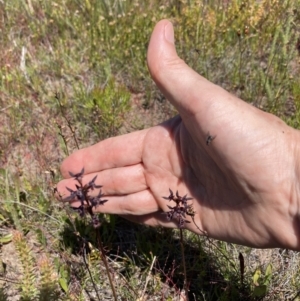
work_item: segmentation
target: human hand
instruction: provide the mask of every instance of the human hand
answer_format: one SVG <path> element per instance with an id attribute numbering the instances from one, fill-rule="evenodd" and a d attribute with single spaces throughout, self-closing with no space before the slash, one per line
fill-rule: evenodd
<path id="1" fill-rule="evenodd" d="M 117 137 L 110 138 L 90 147 L 75 152 L 62 163 L 61 170 L 64 179 L 56 186 L 61 195 L 67 196 L 66 187 L 75 186 L 74 180 L 70 178 L 69 171 L 77 174 L 84 166 L 85 172 L 82 182 L 88 182 L 97 174 L 97 184 L 103 185 L 102 190 L 108 200 L 103 206 L 98 206 L 97 211 L 105 213 L 117 214 L 136 222 L 154 226 L 178 227 L 177 221 L 168 221 L 164 212 L 169 211 L 168 205 L 173 205 L 161 197 L 169 195 L 169 188 L 183 196 L 193 197 L 192 203 L 195 214 L 194 218 L 196 225 L 192 222 L 184 224 L 186 228 L 200 234 L 206 233 L 210 237 L 230 242 L 256 247 L 282 247 L 300 250 L 299 199 L 299 132 L 289 127 L 277 117 L 259 110 L 244 102 L 203 78 L 191 69 L 177 56 L 173 41 L 173 28 L 169 21 L 163 20 L 158 23 L 153 31 L 148 51 L 148 65 L 152 77 L 165 96 L 177 109 L 180 115 L 155 127 Z"/>

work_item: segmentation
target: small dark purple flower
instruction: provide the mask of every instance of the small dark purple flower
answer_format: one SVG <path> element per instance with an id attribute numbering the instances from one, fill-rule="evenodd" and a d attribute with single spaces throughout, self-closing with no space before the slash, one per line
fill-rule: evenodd
<path id="1" fill-rule="evenodd" d="M 103 187 L 100 185 L 96 185 L 95 182 L 97 178 L 97 174 L 86 186 L 87 189 L 92 189 L 90 190 L 99 189 Z"/>
<path id="2" fill-rule="evenodd" d="M 174 196 L 172 191 L 173 190 L 169 189 L 170 195 L 167 197 L 163 197 L 164 199 L 169 200 L 169 201 L 174 200 Z"/>
<path id="3" fill-rule="evenodd" d="M 82 170 L 78 173 L 74 174 L 71 172 L 69 172 L 70 176 L 75 178 L 76 179 L 81 179 L 84 173 L 84 168 L 82 168 Z"/>
<path id="4" fill-rule="evenodd" d="M 170 193 L 168 197 L 162 197 L 167 200 L 175 202 L 175 206 L 171 206 L 167 205 L 167 207 L 171 210 L 166 212 L 167 220 L 171 221 L 173 218 L 177 220 L 179 228 L 183 228 L 185 225 L 185 223 L 189 223 L 191 222 L 185 219 L 186 215 L 192 215 L 193 211 L 192 208 L 192 204 L 188 204 L 188 201 L 192 200 L 194 198 L 187 197 L 187 195 L 181 197 L 177 190 L 175 195 L 175 197 L 173 192 L 170 188 L 169 191 Z"/>
<path id="5" fill-rule="evenodd" d="M 70 176 L 73 177 L 77 184 L 75 184 L 76 189 L 74 190 L 68 187 L 65 188 L 71 193 L 67 198 L 63 199 L 64 202 L 70 202 L 79 201 L 80 205 L 77 207 L 71 207 L 81 216 L 79 217 L 84 217 L 88 213 L 91 217 L 92 221 L 92 225 L 96 228 L 100 227 L 101 224 L 98 217 L 94 214 L 93 209 L 100 205 L 104 205 L 108 200 L 102 200 L 103 195 L 101 189 L 96 197 L 90 197 L 89 192 L 95 189 L 99 189 L 103 186 L 95 184 L 96 178 L 97 180 L 97 175 L 90 181 L 86 184 L 84 186 L 82 182 L 84 171 L 84 167 L 79 173 L 74 174 L 71 172 L 69 172 Z"/>

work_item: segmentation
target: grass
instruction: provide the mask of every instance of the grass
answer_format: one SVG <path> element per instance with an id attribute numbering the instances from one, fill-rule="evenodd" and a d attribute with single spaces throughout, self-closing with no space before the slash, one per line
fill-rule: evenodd
<path id="1" fill-rule="evenodd" d="M 80 219 L 72 212 L 54 199 L 53 189 L 60 177 L 58 170 L 62 159 L 74 150 L 91 144 L 107 137 L 153 125 L 177 114 L 153 84 L 146 67 L 146 51 L 150 35 L 156 22 L 163 18 L 170 18 L 175 25 L 176 46 L 180 55 L 192 67 L 210 80 L 258 107 L 282 117 L 290 126 L 300 128 L 299 47 L 300 1 L 252 0 L 212 1 L 162 1 L 96 0 L 74 1 L 23 0 L 0 1 L 0 203 L 1 283 L 0 300 L 106 300 L 112 296 L 108 278 L 97 248 L 97 239 L 88 221 Z M 295 252 L 280 249 L 270 250 L 257 250 L 217 241 L 184 232 L 186 269 L 190 300 L 300 300 L 299 254 Z M 151 229 L 129 223 L 116 216 L 103 215 L 102 220 L 101 237 L 119 300 L 164 300 L 184 300 L 180 292 L 184 285 L 184 279 L 180 248 L 180 230 Z M 243 282 L 241 278 L 241 257 L 244 261 Z"/>

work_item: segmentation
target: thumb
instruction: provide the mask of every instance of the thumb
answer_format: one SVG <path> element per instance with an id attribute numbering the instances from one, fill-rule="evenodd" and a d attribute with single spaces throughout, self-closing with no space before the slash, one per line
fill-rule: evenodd
<path id="1" fill-rule="evenodd" d="M 166 20 L 161 20 L 156 25 L 153 31 L 149 44 L 147 58 L 149 71 L 156 84 L 169 101 L 176 107 L 182 117 L 186 114 L 199 112 L 199 104 L 205 109 L 206 104 L 204 100 L 208 99 L 211 103 L 213 92 L 215 90 L 224 90 L 208 81 L 193 70 L 181 59 L 177 55 L 174 43 L 174 34 L 173 27 L 170 21 Z M 201 95 L 198 94 L 200 90 Z"/>
<path id="2" fill-rule="evenodd" d="M 246 124 L 253 125 L 254 119 L 259 118 L 260 122 L 256 121 L 257 126 L 264 127 L 266 122 L 264 113 L 229 93 L 220 87 L 212 83 L 201 76 L 193 70 L 181 59 L 177 55 L 174 43 L 174 34 L 173 27 L 170 21 L 166 20 L 161 20 L 156 25 L 151 36 L 147 55 L 148 67 L 151 75 L 156 84 L 169 101 L 175 106 L 189 130 L 193 132 L 196 124 L 197 131 L 204 135 L 209 132 L 213 134 L 217 132 L 220 137 L 222 132 L 228 137 L 228 132 L 236 131 L 241 128 L 241 124 Z M 243 126 L 244 134 L 248 136 L 251 131 L 247 126 Z"/>

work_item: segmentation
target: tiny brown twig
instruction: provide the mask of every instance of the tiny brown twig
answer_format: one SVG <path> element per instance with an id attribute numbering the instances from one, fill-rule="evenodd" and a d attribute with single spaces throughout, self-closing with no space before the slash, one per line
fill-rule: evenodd
<path id="1" fill-rule="evenodd" d="M 63 105 L 60 100 L 60 96 L 59 93 L 55 93 L 55 98 L 57 101 L 58 102 L 61 114 L 67 123 L 67 125 L 70 130 L 72 134 L 72 136 L 75 142 L 77 149 L 79 149 L 79 144 L 76 135 L 76 133 L 69 118 L 67 117 L 65 113 L 65 109 Z M 64 136 L 61 132 L 61 128 L 59 133 L 63 139 L 65 144 L 66 144 L 66 140 Z"/>

